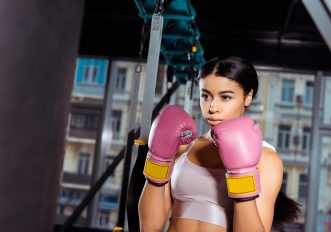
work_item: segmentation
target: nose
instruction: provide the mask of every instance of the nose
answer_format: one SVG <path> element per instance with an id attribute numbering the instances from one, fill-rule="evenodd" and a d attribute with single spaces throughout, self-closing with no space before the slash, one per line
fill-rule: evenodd
<path id="1" fill-rule="evenodd" d="M 210 113 L 214 113 L 219 112 L 220 108 L 220 104 L 218 102 L 218 98 L 214 98 L 210 103 L 209 111 Z"/>

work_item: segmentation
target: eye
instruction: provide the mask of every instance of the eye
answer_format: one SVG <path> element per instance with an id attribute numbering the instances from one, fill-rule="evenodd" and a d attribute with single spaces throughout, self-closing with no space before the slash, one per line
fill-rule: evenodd
<path id="1" fill-rule="evenodd" d="M 232 99 L 232 97 L 228 95 L 222 95 L 220 96 L 221 100 L 226 101 L 227 101 L 231 99 Z"/>
<path id="2" fill-rule="evenodd" d="M 211 100 L 211 96 L 205 93 L 202 93 L 201 95 L 201 99 L 204 101 L 208 101 Z"/>

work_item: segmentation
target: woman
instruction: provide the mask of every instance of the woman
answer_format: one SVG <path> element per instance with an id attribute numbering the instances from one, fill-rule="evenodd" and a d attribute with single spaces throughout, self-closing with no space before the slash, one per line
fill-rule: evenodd
<path id="1" fill-rule="evenodd" d="M 201 69 L 199 73 L 200 105 L 203 116 L 212 129 L 192 142 L 196 133 L 195 124 L 189 116 L 174 107 L 167 108 L 153 123 L 149 139 L 149 146 L 150 150 L 145 165 L 144 174 L 147 180 L 140 199 L 139 210 L 141 231 L 161 231 L 171 211 L 169 232 L 180 231 L 208 231 L 213 232 L 232 231 L 270 231 L 273 223 L 276 201 L 282 183 L 283 165 L 281 160 L 272 146 L 264 141 L 261 148 L 262 138 L 251 119 L 244 117 L 245 109 L 251 105 L 252 101 L 258 90 L 258 80 L 256 72 L 253 66 L 245 60 L 237 57 L 231 57 L 223 60 L 214 59 L 206 63 Z M 284 200 L 292 210 L 292 214 L 285 213 L 283 220 L 293 218 L 298 213 L 298 206 L 292 201 L 282 195 Z M 239 193 L 236 189 L 236 181 L 249 180 L 239 183 Z M 245 189 L 240 189 L 243 186 L 249 186 Z"/>

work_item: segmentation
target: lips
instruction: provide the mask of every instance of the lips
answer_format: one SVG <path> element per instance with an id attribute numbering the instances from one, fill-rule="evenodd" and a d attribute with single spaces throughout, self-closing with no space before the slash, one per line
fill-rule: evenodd
<path id="1" fill-rule="evenodd" d="M 213 126 L 223 121 L 224 120 L 212 118 L 211 117 L 207 117 L 207 119 L 206 119 L 209 125 Z"/>

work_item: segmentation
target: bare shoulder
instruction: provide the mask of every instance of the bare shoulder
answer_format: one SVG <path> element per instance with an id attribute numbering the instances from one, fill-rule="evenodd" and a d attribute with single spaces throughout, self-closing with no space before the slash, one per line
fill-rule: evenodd
<path id="1" fill-rule="evenodd" d="M 273 150 L 269 148 L 263 146 L 261 159 L 258 165 L 259 169 L 271 170 L 276 171 L 282 173 L 283 171 L 283 163 L 279 155 Z"/>
<path id="2" fill-rule="evenodd" d="M 176 154 L 176 158 L 175 159 L 179 158 L 185 151 L 189 148 L 190 144 L 186 144 L 184 145 L 180 145 L 178 149 Z"/>
<path id="3" fill-rule="evenodd" d="M 265 192 L 269 192 L 274 201 L 280 189 L 283 177 L 283 163 L 279 155 L 273 150 L 269 148 L 263 148 L 262 153 L 261 159 L 258 165 L 258 167 L 260 175 L 262 187 L 263 188 Z"/>

